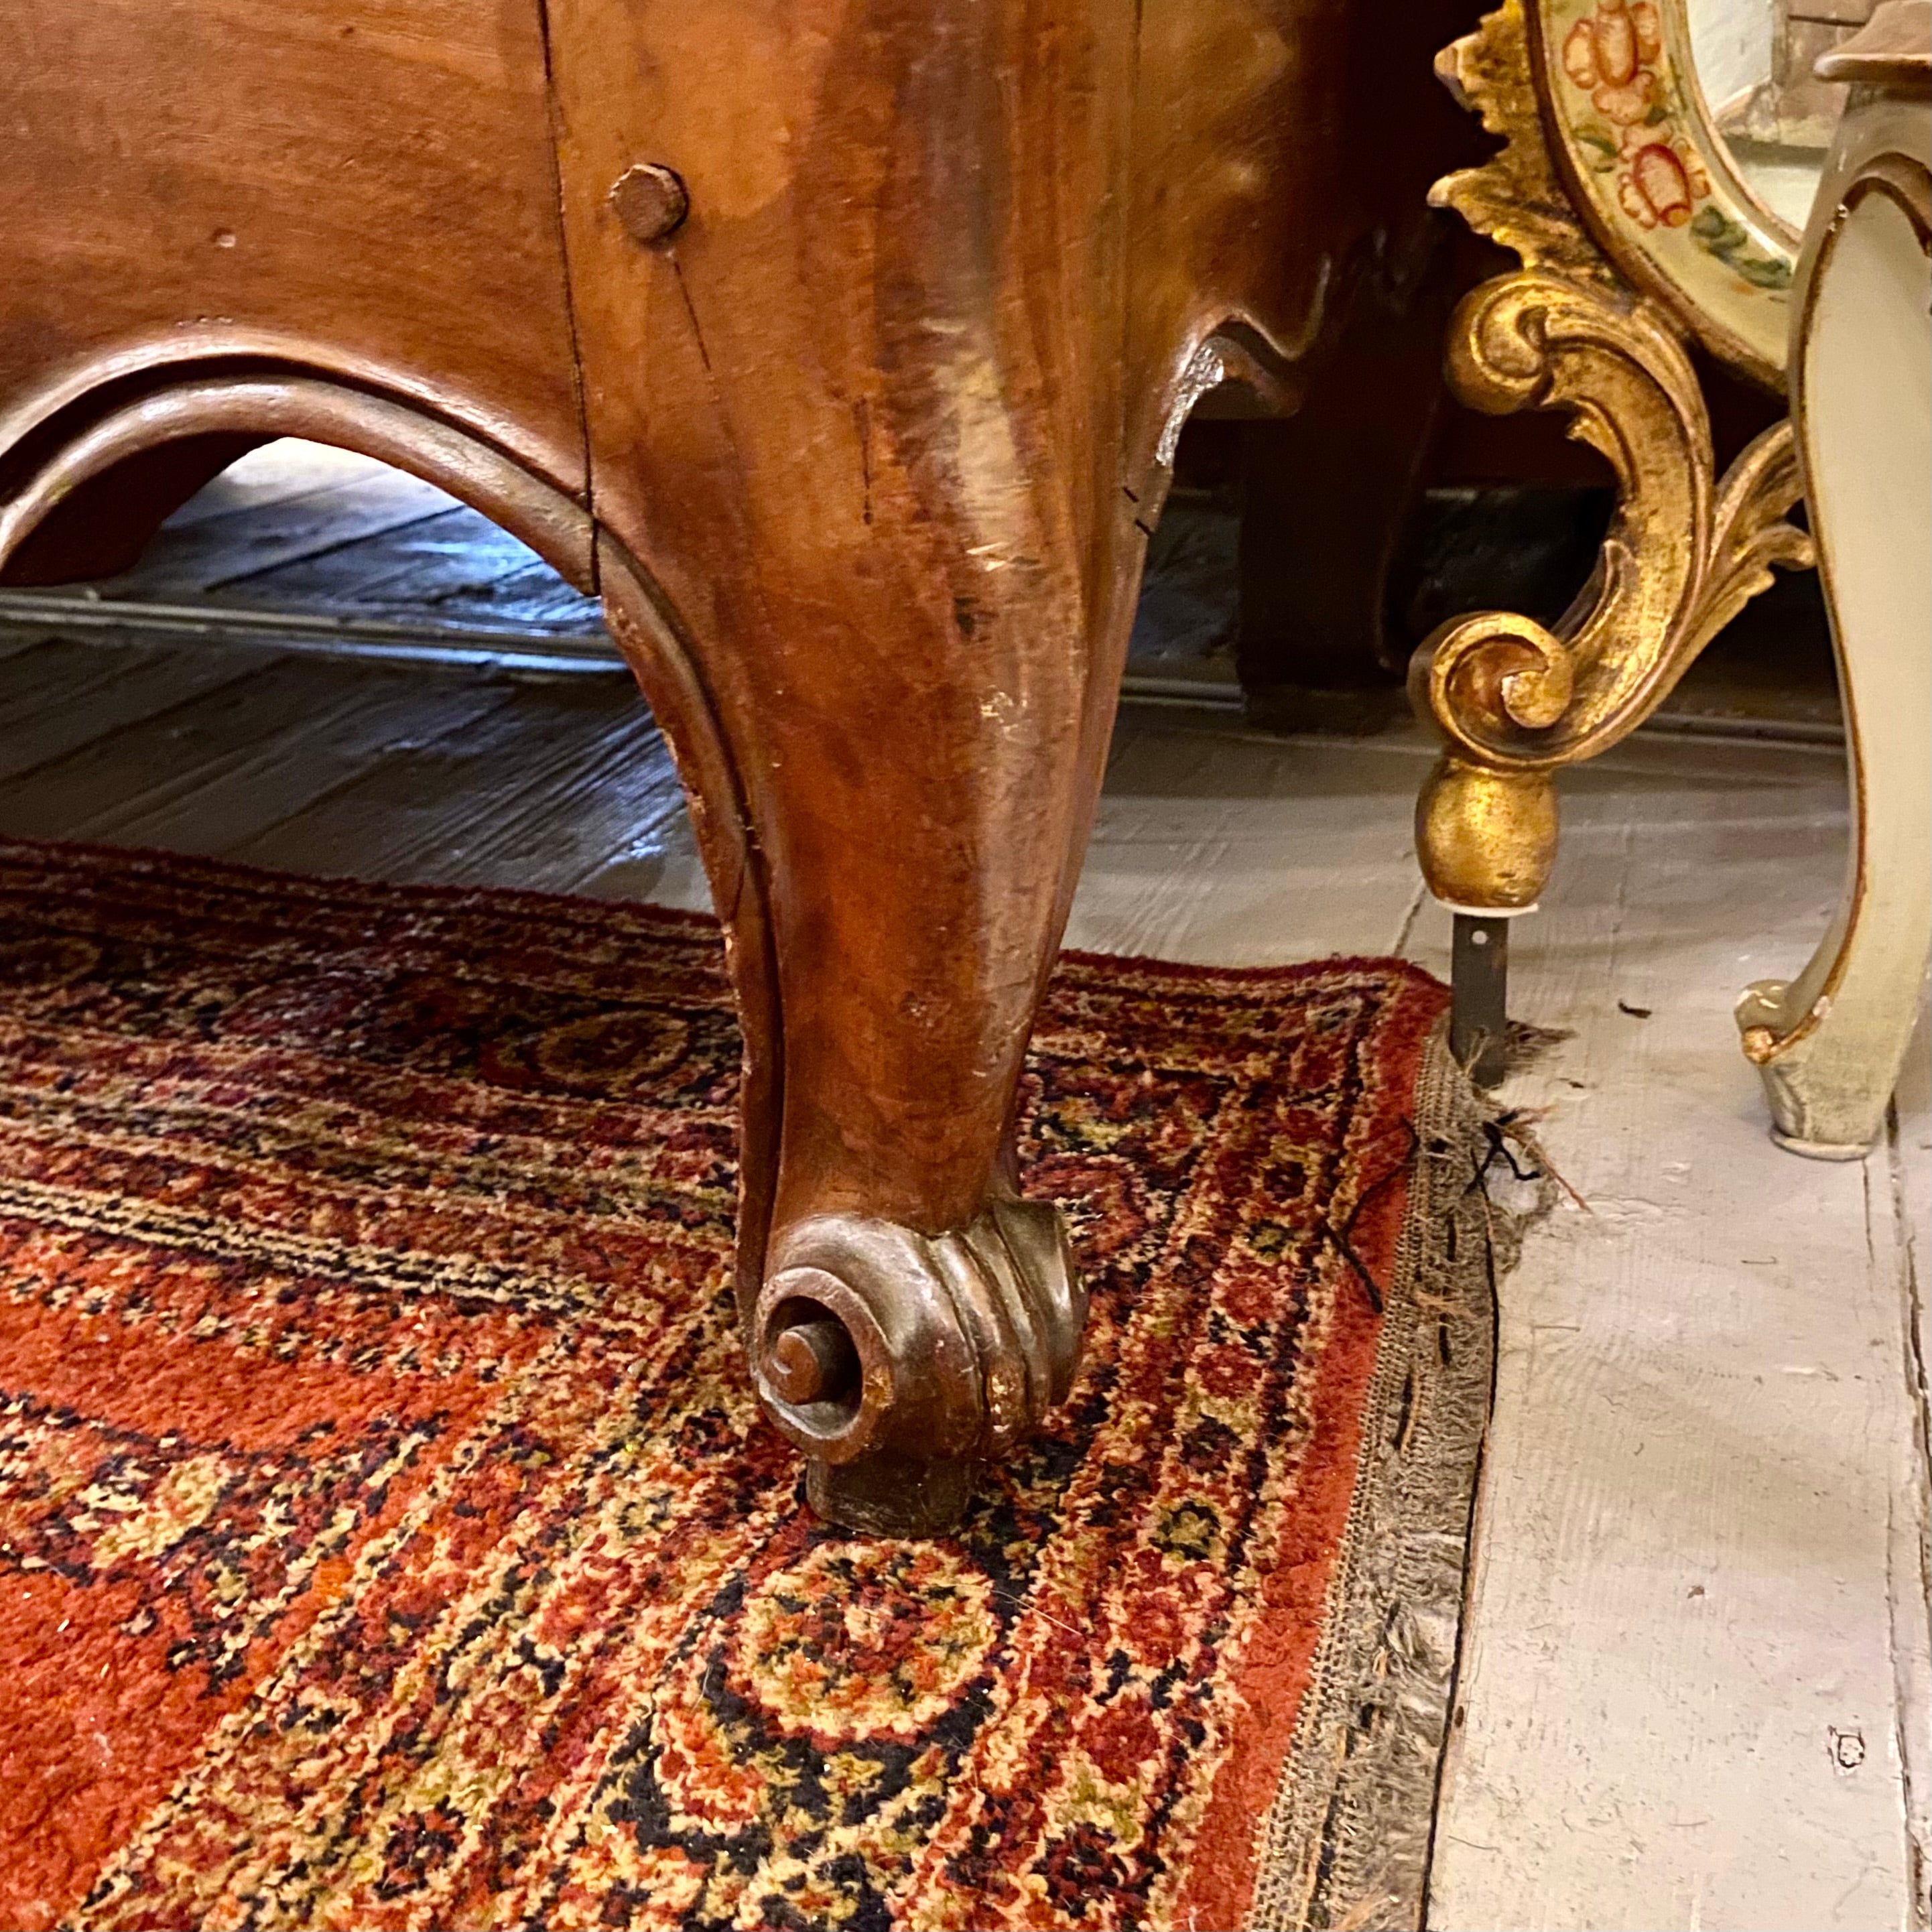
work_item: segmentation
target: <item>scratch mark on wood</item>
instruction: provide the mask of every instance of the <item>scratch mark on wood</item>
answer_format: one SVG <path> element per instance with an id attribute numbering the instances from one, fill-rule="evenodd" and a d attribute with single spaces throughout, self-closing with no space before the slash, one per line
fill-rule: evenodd
<path id="1" fill-rule="evenodd" d="M 862 495 L 862 523 L 868 528 L 873 522 L 869 404 L 865 398 L 854 400 L 851 408 L 859 441 Z"/>

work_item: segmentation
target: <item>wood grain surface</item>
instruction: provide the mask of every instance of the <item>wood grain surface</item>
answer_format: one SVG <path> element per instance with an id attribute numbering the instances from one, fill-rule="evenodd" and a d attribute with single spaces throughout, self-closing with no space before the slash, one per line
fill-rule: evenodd
<path id="1" fill-rule="evenodd" d="M 191 357 L 274 358 L 411 394 L 580 492 L 584 476 L 538 11 L 527 0 L 280 0 L 271 7 L 181 0 L 25 0 L 10 10 L 0 98 L 8 165 L 0 170 L 0 225 L 8 256 L 32 272 L 11 276 L 0 312 L 0 446 L 102 368 L 133 373 Z"/>

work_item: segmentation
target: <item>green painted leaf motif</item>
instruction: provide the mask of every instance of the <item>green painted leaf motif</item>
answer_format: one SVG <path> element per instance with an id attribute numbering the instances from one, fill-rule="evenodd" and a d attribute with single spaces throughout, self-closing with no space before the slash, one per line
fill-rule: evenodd
<path id="1" fill-rule="evenodd" d="M 1782 261 L 1754 256 L 1726 256 L 1736 272 L 1754 286 L 1768 290 L 1788 289 L 1791 284 L 1792 272 L 1790 265 Z"/>
<path id="2" fill-rule="evenodd" d="M 1767 290 L 1782 290 L 1790 287 L 1792 273 L 1789 262 L 1760 254 L 1752 248 L 1750 236 L 1741 224 L 1725 216 L 1719 208 L 1712 206 L 1700 211 L 1689 224 L 1689 232 L 1704 249 L 1750 285 Z"/>

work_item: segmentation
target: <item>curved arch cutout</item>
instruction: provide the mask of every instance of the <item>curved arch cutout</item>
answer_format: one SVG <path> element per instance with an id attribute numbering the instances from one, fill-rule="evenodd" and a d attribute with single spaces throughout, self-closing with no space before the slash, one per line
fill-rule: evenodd
<path id="1" fill-rule="evenodd" d="M 489 516 L 538 554 L 577 589 L 592 594 L 597 588 L 593 522 L 588 512 L 514 460 L 472 435 L 407 404 L 308 374 L 204 376 L 142 394 L 97 418 L 60 446 L 0 508 L 0 564 L 12 554 L 46 517 L 78 490 L 126 461 L 172 441 L 215 436 L 299 437 L 349 448 L 419 476 Z"/>

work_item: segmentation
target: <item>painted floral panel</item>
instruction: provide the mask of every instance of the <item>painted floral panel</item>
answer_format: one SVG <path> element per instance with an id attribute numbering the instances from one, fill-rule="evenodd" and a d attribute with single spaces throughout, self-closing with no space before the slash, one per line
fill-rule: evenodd
<path id="1" fill-rule="evenodd" d="M 1783 368 L 1792 260 L 1735 181 L 1682 67 L 1688 36 L 1655 0 L 1548 0 L 1543 20 L 1548 100 L 1574 167 L 1613 248 L 1640 257 L 1724 345 L 1725 338 L 1768 375 Z"/>

